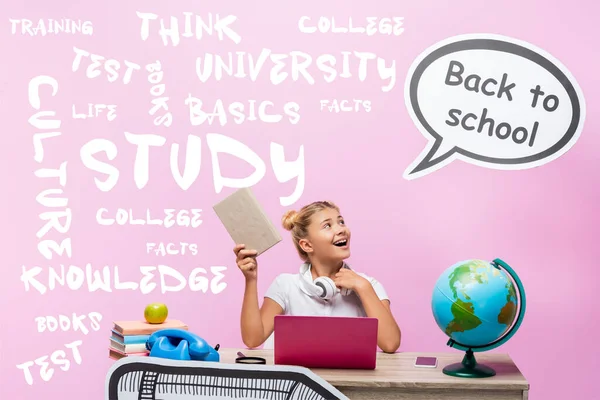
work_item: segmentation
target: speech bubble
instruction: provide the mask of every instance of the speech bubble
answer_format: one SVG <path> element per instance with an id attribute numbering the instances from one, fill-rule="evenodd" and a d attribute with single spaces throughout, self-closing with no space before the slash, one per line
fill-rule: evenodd
<path id="1" fill-rule="evenodd" d="M 405 87 L 405 102 L 412 120 L 428 141 L 426 147 L 405 171 L 403 177 L 409 180 L 424 176 L 445 166 L 456 159 L 478 166 L 504 170 L 520 170 L 540 166 L 558 158 L 571 148 L 580 136 L 585 118 L 585 102 L 581 89 L 567 68 L 549 53 L 526 42 L 503 36 L 488 34 L 472 34 L 451 37 L 435 44 L 427 49 L 414 60 L 408 72 Z"/>

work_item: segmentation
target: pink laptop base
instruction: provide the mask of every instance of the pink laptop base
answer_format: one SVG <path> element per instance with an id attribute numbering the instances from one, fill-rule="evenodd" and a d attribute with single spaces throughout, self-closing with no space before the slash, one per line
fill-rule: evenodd
<path id="1" fill-rule="evenodd" d="M 274 329 L 274 364 L 293 365 L 311 368 L 349 369 L 376 369 L 378 319 L 374 318 L 354 317 L 296 316 L 283 316 L 275 316 Z"/>

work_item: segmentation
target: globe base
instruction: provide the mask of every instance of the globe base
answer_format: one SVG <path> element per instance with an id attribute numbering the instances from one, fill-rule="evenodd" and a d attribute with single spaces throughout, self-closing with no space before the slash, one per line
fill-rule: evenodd
<path id="1" fill-rule="evenodd" d="M 495 370 L 488 366 L 482 364 L 478 364 L 472 351 L 469 349 L 463 358 L 462 362 L 448 365 L 443 369 L 443 373 L 450 376 L 469 378 L 483 378 L 495 376 L 496 374 Z"/>

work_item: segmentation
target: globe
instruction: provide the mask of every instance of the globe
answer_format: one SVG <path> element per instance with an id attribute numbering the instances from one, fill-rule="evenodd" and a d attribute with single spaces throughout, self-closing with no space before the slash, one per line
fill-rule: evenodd
<path id="1" fill-rule="evenodd" d="M 489 351 L 505 343 L 514 335 L 522 323 L 526 307 L 526 299 L 523 286 L 519 278 L 510 266 L 499 258 L 491 262 L 475 259 L 459 262 L 446 269 L 437 280 L 433 292 L 431 305 L 434 318 L 438 326 L 449 338 L 447 345 L 466 352 L 462 362 L 449 365 L 442 370 L 446 375 L 477 378 L 495 376 L 495 370 L 489 366 L 477 363 L 473 352 Z"/>

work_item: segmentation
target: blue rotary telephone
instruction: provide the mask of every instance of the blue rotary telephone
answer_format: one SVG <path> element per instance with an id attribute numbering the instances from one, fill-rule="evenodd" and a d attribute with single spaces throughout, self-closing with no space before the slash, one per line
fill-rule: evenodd
<path id="1" fill-rule="evenodd" d="M 220 356 L 218 352 L 218 346 L 213 348 L 202 338 L 188 331 L 181 329 L 171 329 L 163 329 L 152 333 L 146 342 L 146 347 L 150 352 L 149 356 L 168 359 L 181 360 L 208 361 L 220 362 Z"/>

